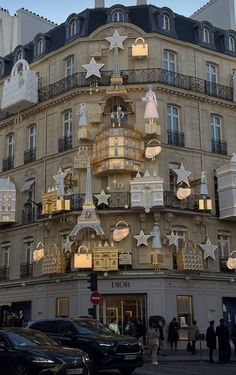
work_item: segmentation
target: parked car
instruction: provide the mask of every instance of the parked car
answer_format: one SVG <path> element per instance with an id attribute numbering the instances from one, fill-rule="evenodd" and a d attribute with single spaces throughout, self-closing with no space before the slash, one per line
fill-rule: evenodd
<path id="1" fill-rule="evenodd" d="M 48 374 L 63 375 L 75 374 L 86 375 L 90 375 L 90 371 L 91 363 L 87 354 L 79 349 L 65 348 L 61 347 L 47 336 L 36 330 L 30 330 L 26 328 L 0 328 L 0 373 L 6 375 L 38 375 L 49 370 Z"/>
<path id="2" fill-rule="evenodd" d="M 136 368 L 143 365 L 143 354 L 142 349 L 137 339 L 129 336 L 124 336 L 115 334 L 106 326 L 95 319 L 85 318 L 68 319 L 66 318 L 55 318 L 51 319 L 47 319 L 39 320 L 29 323 L 27 327 L 39 330 L 47 334 L 53 339 L 64 346 L 74 347 L 79 348 L 87 352 L 94 366 L 95 371 L 102 369 L 119 369 L 120 373 L 127 375 L 132 373 Z"/>

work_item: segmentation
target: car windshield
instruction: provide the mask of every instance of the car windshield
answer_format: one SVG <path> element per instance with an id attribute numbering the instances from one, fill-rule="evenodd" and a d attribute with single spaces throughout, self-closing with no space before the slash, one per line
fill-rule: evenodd
<path id="1" fill-rule="evenodd" d="M 44 346 L 42 347 L 49 346 L 58 346 L 58 344 L 45 335 L 38 331 L 34 332 L 29 330 L 28 331 L 22 332 L 23 331 L 18 332 L 14 331 L 8 331 L 7 334 L 8 337 L 11 341 L 14 347 L 37 347 Z"/>
<path id="2" fill-rule="evenodd" d="M 79 331 L 79 333 L 84 334 L 98 333 L 101 334 L 112 334 L 112 332 L 108 327 L 96 320 L 84 320 L 80 319 L 76 320 L 75 318 L 74 322 L 77 327 Z"/>

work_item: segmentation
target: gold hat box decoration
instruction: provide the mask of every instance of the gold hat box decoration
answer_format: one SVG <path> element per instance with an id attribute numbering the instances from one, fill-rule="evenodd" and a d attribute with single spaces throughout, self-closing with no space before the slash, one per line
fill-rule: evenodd
<path id="1" fill-rule="evenodd" d="M 188 270 L 199 271 L 203 270 L 203 264 L 202 251 L 196 247 L 196 245 L 193 241 L 189 240 L 184 243 L 184 246 L 181 251 L 180 249 L 177 255 L 177 269 L 181 271 Z"/>
<path id="2" fill-rule="evenodd" d="M 114 169 L 117 172 L 136 172 L 142 170 L 144 159 L 144 144 L 141 133 L 135 130 L 121 127 L 115 128 L 115 127 L 104 130 L 96 136 L 93 146 L 93 152 L 92 161 L 95 174 L 109 173 L 110 172 L 114 173 Z"/>
<path id="3" fill-rule="evenodd" d="M 109 246 L 106 241 L 103 247 L 98 247 L 93 249 L 93 270 L 96 271 L 117 271 L 118 269 L 118 249 L 113 246 Z"/>
<path id="4" fill-rule="evenodd" d="M 57 213 L 61 211 L 66 211 L 70 210 L 70 199 L 66 199 L 59 197 L 57 192 L 54 188 L 54 190 L 50 190 L 42 195 L 42 214 L 50 214 Z"/>

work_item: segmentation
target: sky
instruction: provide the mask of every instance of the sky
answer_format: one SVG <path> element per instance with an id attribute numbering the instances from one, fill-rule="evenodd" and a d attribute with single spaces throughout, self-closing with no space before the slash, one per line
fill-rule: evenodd
<path id="1" fill-rule="evenodd" d="M 94 8 L 95 0 L 25 0 L 0 0 L 0 8 L 8 9 L 11 15 L 14 15 L 18 9 L 23 8 L 27 9 L 58 24 L 64 22 L 71 13 L 78 13 L 87 8 Z M 195 11 L 208 2 L 208 0 L 147 0 L 147 4 L 151 4 L 160 7 L 166 6 L 173 10 L 174 12 L 188 17 Z M 105 0 L 105 6 L 109 7 L 116 4 L 121 4 L 129 6 L 135 6 L 138 0 Z"/>

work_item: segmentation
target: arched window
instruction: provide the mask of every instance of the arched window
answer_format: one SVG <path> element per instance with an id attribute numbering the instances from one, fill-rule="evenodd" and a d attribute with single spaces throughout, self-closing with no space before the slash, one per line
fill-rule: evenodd
<path id="1" fill-rule="evenodd" d="M 234 52 L 235 52 L 235 38 L 233 36 L 229 36 L 229 51 Z"/>
<path id="2" fill-rule="evenodd" d="M 112 22 L 124 22 L 125 18 L 124 13 L 121 11 L 115 11 L 112 15 Z"/>
<path id="3" fill-rule="evenodd" d="M 15 54 L 15 62 L 19 61 L 19 60 L 24 58 L 24 52 L 22 48 L 21 48 L 17 50 Z"/>
<path id="4" fill-rule="evenodd" d="M 208 28 L 204 27 L 203 28 L 203 42 L 209 44 L 210 42 L 210 33 Z"/>
<path id="5" fill-rule="evenodd" d="M 69 37 L 72 38 L 77 34 L 77 24 L 76 20 L 72 20 L 69 25 Z"/>
<path id="6" fill-rule="evenodd" d="M 37 56 L 41 55 L 44 51 L 44 43 L 42 38 L 41 38 L 37 40 L 36 45 L 36 56 Z"/>
<path id="7" fill-rule="evenodd" d="M 170 25 L 171 27 L 170 18 L 168 15 L 164 14 L 162 17 L 162 28 L 167 31 L 170 31 Z"/>

